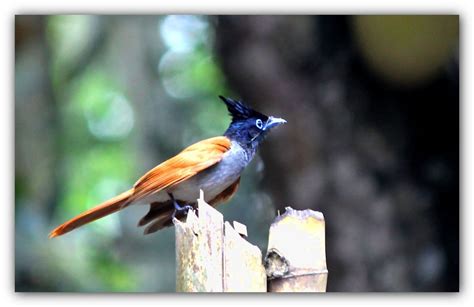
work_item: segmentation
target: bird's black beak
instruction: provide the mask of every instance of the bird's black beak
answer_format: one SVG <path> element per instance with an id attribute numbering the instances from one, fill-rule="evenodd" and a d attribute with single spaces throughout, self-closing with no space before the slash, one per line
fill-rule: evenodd
<path id="1" fill-rule="evenodd" d="M 270 116 L 265 124 L 264 130 L 268 130 L 269 129 L 285 123 L 287 123 L 287 121 L 281 118 L 276 118 L 272 116 Z"/>

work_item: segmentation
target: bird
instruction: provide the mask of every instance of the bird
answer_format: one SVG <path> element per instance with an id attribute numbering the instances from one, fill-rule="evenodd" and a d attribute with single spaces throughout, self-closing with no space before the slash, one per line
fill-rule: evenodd
<path id="1" fill-rule="evenodd" d="M 184 219 L 189 209 L 196 209 L 201 189 L 204 194 L 204 200 L 214 207 L 231 199 L 238 189 L 242 172 L 254 157 L 258 148 L 271 129 L 285 123 L 284 119 L 265 115 L 253 109 L 242 101 L 218 96 L 226 106 L 232 120 L 223 135 L 202 140 L 191 145 L 172 157 L 153 168 L 136 181 L 132 188 L 82 213 L 60 225 L 50 232 L 49 238 L 58 237 L 84 225 L 133 205 L 140 204 L 150 205 L 149 212 L 138 221 L 138 227 L 145 226 L 144 234 L 150 234 L 169 226 L 173 225 L 173 218 Z"/>

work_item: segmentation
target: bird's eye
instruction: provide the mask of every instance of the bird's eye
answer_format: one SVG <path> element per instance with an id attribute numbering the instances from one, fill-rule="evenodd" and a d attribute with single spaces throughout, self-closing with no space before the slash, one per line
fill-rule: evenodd
<path id="1" fill-rule="evenodd" d="M 261 119 L 257 119 L 256 122 L 256 127 L 260 129 L 264 128 L 263 127 L 263 123 Z"/>

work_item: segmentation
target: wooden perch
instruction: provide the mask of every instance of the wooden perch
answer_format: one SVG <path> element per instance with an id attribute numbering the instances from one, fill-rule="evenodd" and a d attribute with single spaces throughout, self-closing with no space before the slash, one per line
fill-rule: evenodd
<path id="1" fill-rule="evenodd" d="M 185 223 L 175 220 L 177 272 L 177 292 L 265 292 L 267 288 L 265 270 L 262 264 L 262 255 L 259 249 L 242 238 L 241 234 L 246 235 L 246 226 L 239 223 L 234 223 L 236 230 L 227 221 L 224 226 L 222 214 L 206 203 L 201 190 L 201 194 L 198 204 L 199 217 L 190 209 Z"/>
<path id="2" fill-rule="evenodd" d="M 262 254 L 259 248 L 251 244 L 242 238 L 240 233 L 231 226 L 229 222 L 225 222 L 224 251 L 224 292 L 266 292 L 267 288 L 267 281 L 265 269 L 262 263 Z"/>
<path id="3" fill-rule="evenodd" d="M 265 265 L 268 278 L 268 288 L 269 292 L 326 292 L 327 278 L 328 273 L 326 265 L 325 244 L 325 221 L 322 213 L 307 209 L 302 211 L 292 209 L 291 207 L 287 207 L 286 212 L 282 215 L 277 217 L 274 223 L 272 223 L 269 234 L 268 250 L 265 260 Z"/>
<path id="4" fill-rule="evenodd" d="M 262 252 L 243 238 L 247 236 L 246 226 L 237 222 L 232 225 L 228 222 L 224 223 L 222 214 L 206 203 L 201 190 L 198 206 L 199 217 L 192 209 L 188 212 L 186 223 L 174 220 L 176 232 L 177 292 L 325 292 L 328 272 L 326 267 L 325 244 L 325 223 L 322 213 L 309 210 L 300 211 L 287 207 L 284 214 L 276 218 L 270 229 L 268 248 L 264 267 L 262 263 Z"/>
<path id="5" fill-rule="evenodd" d="M 188 213 L 186 223 L 182 223 L 175 219 L 177 271 L 177 292 L 219 292 L 223 291 L 222 274 L 223 260 L 222 256 L 223 234 L 223 215 L 203 201 L 203 196 L 201 191 L 201 196 L 198 202 L 199 217 L 190 209 Z"/>

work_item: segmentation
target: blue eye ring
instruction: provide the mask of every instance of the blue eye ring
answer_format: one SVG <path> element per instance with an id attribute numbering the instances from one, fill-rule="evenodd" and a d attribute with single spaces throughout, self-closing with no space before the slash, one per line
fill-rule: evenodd
<path id="1" fill-rule="evenodd" d="M 263 127 L 263 123 L 261 119 L 257 119 L 255 124 L 257 128 L 262 129 Z"/>

